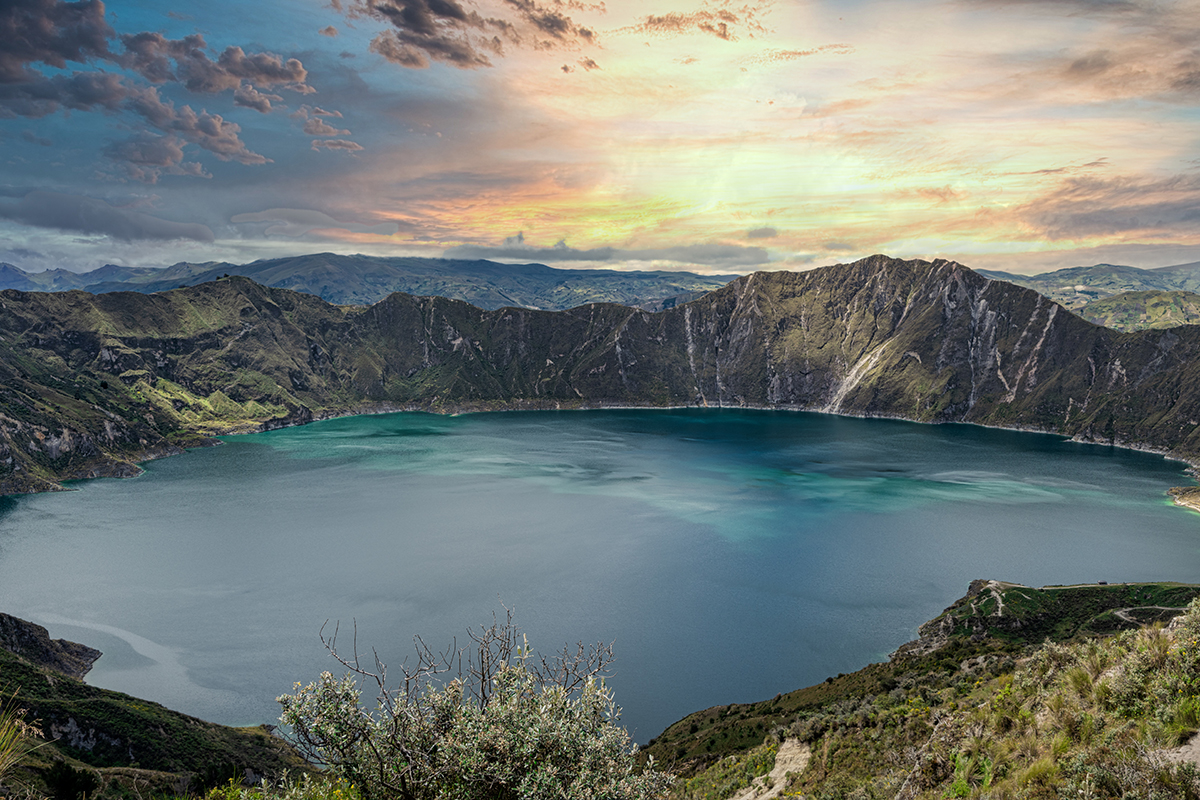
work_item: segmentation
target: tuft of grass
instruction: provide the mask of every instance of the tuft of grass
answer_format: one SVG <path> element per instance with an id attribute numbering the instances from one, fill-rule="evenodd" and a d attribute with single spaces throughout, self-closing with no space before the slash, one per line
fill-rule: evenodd
<path id="1" fill-rule="evenodd" d="M 15 692 L 0 701 L 0 782 L 9 777 L 14 768 L 22 764 L 31 753 L 41 747 L 44 743 L 37 740 L 42 738 L 42 733 L 35 723 L 27 721 L 27 709 L 18 703 Z"/>

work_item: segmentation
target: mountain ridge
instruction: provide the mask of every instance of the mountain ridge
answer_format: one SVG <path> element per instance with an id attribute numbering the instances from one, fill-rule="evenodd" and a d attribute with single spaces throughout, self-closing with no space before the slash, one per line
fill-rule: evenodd
<path id="1" fill-rule="evenodd" d="M 627 305 L 657 307 L 675 305 L 680 299 L 721 287 L 737 275 L 704 276 L 688 272 L 558 269 L 537 263 L 506 265 L 494 261 L 333 254 L 328 252 L 263 260 L 241 265 L 226 262 L 178 263 L 166 268 L 135 268 L 107 265 L 83 274 L 60 269 L 31 274 L 7 264 L 0 265 L 0 290 L 11 288 L 26 291 L 60 291 L 79 289 L 94 293 L 125 291 L 152 293 L 208 282 L 230 274 L 248 277 L 264 285 L 309 293 L 335 304 L 371 305 L 395 291 L 460 299 L 487 310 L 512 305 L 560 310 L 592 302 L 615 302 Z"/>
<path id="2" fill-rule="evenodd" d="M 1182 460 L 1200 461 L 1200 327 L 1121 333 L 1093 325 L 1030 290 L 987 278 L 955 262 L 874 258 L 802 273 L 755 273 L 681 306 L 655 313 L 613 304 L 591 304 L 558 313 L 509 307 L 487 312 L 460 301 L 395 293 L 373 306 L 350 308 L 236 277 L 156 294 L 0 293 L 0 492 L 55 488 L 63 478 L 136 473 L 135 459 L 177 452 L 214 434 L 279 427 L 334 415 L 385 410 L 455 411 L 630 406 L 721 406 L 810 410 L 931 422 L 966 422 L 1050 433 L 1160 452 Z"/>

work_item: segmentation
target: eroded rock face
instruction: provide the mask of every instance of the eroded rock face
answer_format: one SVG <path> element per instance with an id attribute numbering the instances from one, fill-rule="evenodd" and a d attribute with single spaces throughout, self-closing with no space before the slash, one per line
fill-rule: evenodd
<path id="1" fill-rule="evenodd" d="M 0 612 L 0 647 L 21 657 L 34 664 L 51 669 L 73 678 L 82 679 L 89 671 L 102 654 L 99 650 L 77 643 L 61 639 L 50 639 L 48 632 L 44 627 Z"/>

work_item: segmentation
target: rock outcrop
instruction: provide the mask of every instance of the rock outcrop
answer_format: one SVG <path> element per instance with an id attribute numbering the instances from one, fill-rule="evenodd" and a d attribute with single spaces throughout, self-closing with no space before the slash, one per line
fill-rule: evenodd
<path id="1" fill-rule="evenodd" d="M 102 655 L 100 651 L 82 644 L 61 639 L 50 639 L 48 632 L 43 626 L 0 612 L 0 647 L 23 658 L 30 663 L 50 669 L 76 679 L 82 679 Z"/>

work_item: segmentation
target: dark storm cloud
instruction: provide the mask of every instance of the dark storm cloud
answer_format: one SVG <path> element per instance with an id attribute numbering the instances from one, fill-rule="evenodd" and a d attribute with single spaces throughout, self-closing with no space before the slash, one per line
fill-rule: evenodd
<path id="1" fill-rule="evenodd" d="M 65 70 L 69 64 L 96 64 L 128 70 L 155 85 L 178 84 L 192 93 L 209 94 L 232 90 L 234 105 L 266 113 L 283 97 L 265 89 L 310 93 L 314 91 L 306 82 L 307 72 L 300 60 L 228 46 L 213 59 L 203 36 L 196 34 L 173 40 L 153 31 L 118 35 L 105 18 L 105 6 L 98 0 L 65 3 L 60 0 L 0 0 L 0 118 L 39 118 L 60 111 L 132 112 L 166 137 L 149 136 L 110 146 L 104 151 L 136 179 L 153 182 L 160 174 L 205 175 L 202 168 L 174 156 L 174 149 L 188 143 L 209 151 L 221 159 L 246 164 L 265 164 L 269 159 L 250 150 L 240 138 L 240 126 L 217 115 L 164 100 L 156 89 L 130 76 L 101 70 L 77 71 L 70 74 L 44 74 L 38 65 Z M 162 153 L 170 151 L 173 157 L 163 162 Z M 110 45 L 119 40 L 120 52 Z M 156 155 L 143 157 L 153 149 Z"/>
<path id="2" fill-rule="evenodd" d="M 301 62 L 268 53 L 248 53 L 236 45 L 225 48 L 214 62 L 208 55 L 206 39 L 197 33 L 174 41 L 152 31 L 119 36 L 124 52 L 114 53 L 108 43 L 118 35 L 105 18 L 104 3 L 94 0 L 72 3 L 55 0 L 6 0 L 0 7 L 0 84 L 25 84 L 45 79 L 41 74 L 28 68 L 33 63 L 63 69 L 70 63 L 108 62 L 134 71 L 155 84 L 178 80 L 191 92 L 210 93 L 235 89 L 244 83 L 258 87 L 285 86 L 305 93 L 312 90 L 304 83 L 308 75 Z"/>
<path id="3" fill-rule="evenodd" d="M 595 38 L 595 32 L 576 23 L 561 11 L 562 4 L 558 3 L 553 7 L 541 5 L 533 0 L 504 0 L 505 4 L 516 10 L 521 18 L 530 24 L 535 31 L 561 41 L 577 39 L 590 44 Z"/>
<path id="4" fill-rule="evenodd" d="M 336 2 L 332 5 L 352 18 L 366 17 L 389 24 L 390 28 L 376 36 L 369 47 L 372 51 L 399 65 L 412 68 L 423 68 L 436 61 L 467 69 L 492 66 L 491 57 L 502 55 L 506 45 L 539 49 L 568 48 L 595 42 L 595 32 L 575 22 L 564 10 L 593 7 L 556 0 L 546 5 L 533 0 L 504 0 L 505 7 L 513 12 L 513 18 L 486 17 L 456 0 L 353 0 L 347 3 Z"/>
<path id="5" fill-rule="evenodd" d="M 720 39 L 728 41 L 737 39 L 739 33 L 751 36 L 768 31 L 758 17 L 771 5 L 767 2 L 735 6 L 730 2 L 710 4 L 691 12 L 672 12 L 660 15 L 646 15 L 639 24 L 625 30 L 644 35 L 659 36 L 672 36 L 697 32 L 712 35 Z"/>
<path id="6" fill-rule="evenodd" d="M 183 142 L 177 136 L 153 136 L 147 134 L 136 138 L 111 144 L 105 150 L 105 155 L 121 164 L 127 176 L 143 183 L 156 183 L 162 174 L 183 175 L 198 177 L 211 177 L 198 162 L 184 162 Z"/>
<path id="7" fill-rule="evenodd" d="M 197 113 L 187 104 L 177 109 L 172 102 L 163 101 L 155 87 L 131 91 L 127 107 L 140 115 L 150 124 L 162 132 L 177 134 L 187 141 L 213 153 L 220 159 L 226 161 L 232 160 L 245 164 L 261 164 L 269 161 L 263 156 L 249 150 L 239 136 L 241 128 L 238 124 L 224 120 L 222 116 L 205 111 Z"/>
<path id="8" fill-rule="evenodd" d="M 135 113 L 151 126 L 166 134 L 173 134 L 212 153 L 222 160 L 232 160 L 245 164 L 260 164 L 268 162 L 265 157 L 249 150 L 240 137 L 240 126 L 208 112 L 196 112 L 188 105 L 176 108 L 173 103 L 164 101 L 154 87 L 132 88 L 119 76 L 108 73 L 76 73 L 70 77 L 58 76 L 17 85 L 0 85 L 0 116 L 42 117 L 64 107 L 70 110 L 91 110 L 99 108 L 113 112 L 123 110 Z M 191 171 L 182 174 L 199 174 Z"/>
<path id="9" fill-rule="evenodd" d="M 1104 179 L 1089 177 L 1068 177 L 1054 190 L 1035 200 L 1013 209 L 1017 219 L 1052 240 L 1071 239 L 1120 233 L 1140 232 L 1145 235 L 1172 232 L 1192 233 L 1200 223 L 1200 176 L 1176 176 L 1168 179 L 1152 180 L 1129 178 Z"/>
<path id="10" fill-rule="evenodd" d="M 61 69 L 69 62 L 84 63 L 94 59 L 110 59 L 108 41 L 115 33 L 105 20 L 104 4 L 98 0 L 87 0 L 77 3 L 64 3 L 57 0 L 5 0 L 0 5 L 0 83 L 10 84 L 28 81 L 31 76 L 26 64 L 41 63 Z"/>
<path id="11" fill-rule="evenodd" d="M 58 75 L 51 77 L 43 77 L 35 73 L 35 79 L 19 83 L 0 84 L 0 118 L 12 118 L 18 116 L 30 118 L 41 118 L 61 109 L 87 111 L 99 108 L 110 111 L 118 111 L 128 95 L 128 89 L 120 76 L 107 73 L 91 72 L 77 72 L 69 76 Z"/>
<path id="12" fill-rule="evenodd" d="M 144 32 L 120 37 L 126 51 L 115 59 L 121 65 L 134 70 L 153 83 L 179 81 L 190 91 L 198 93 L 215 93 L 247 86 L 260 87 L 283 86 L 302 92 L 312 91 L 305 83 L 307 72 L 298 59 L 287 59 L 268 53 L 246 53 L 241 47 L 229 46 L 213 61 L 206 52 L 207 44 L 202 35 L 194 34 L 174 41 L 154 32 Z"/>
<path id="13" fill-rule="evenodd" d="M 449 248 L 443 254 L 448 258 L 480 259 L 499 258 L 554 262 L 593 261 L 607 262 L 616 261 L 643 261 L 662 260 L 727 267 L 748 266 L 766 263 L 771 259 L 764 248 L 725 244 L 684 245 L 662 248 L 640 249 L 622 249 L 609 247 L 581 250 L 569 247 L 562 241 L 551 247 L 537 247 L 526 245 L 522 233 L 505 240 L 504 246 L 496 247 L 465 245 Z"/>
<path id="14" fill-rule="evenodd" d="M 748 239 L 762 239 L 773 238 L 778 235 L 778 231 L 772 227 L 762 227 L 748 231 L 746 235 Z"/>
<path id="15" fill-rule="evenodd" d="M 33 226 L 94 234 L 102 234 L 125 241 L 187 239 L 211 243 L 215 237 L 208 227 L 200 224 L 172 222 L 131 210 L 115 207 L 102 200 L 80 196 L 35 190 L 14 204 L 0 204 L 0 216 Z"/>
<path id="16" fill-rule="evenodd" d="M 291 85 L 301 86 L 306 79 L 307 73 L 300 61 L 294 58 L 285 60 L 281 57 L 270 53 L 246 53 L 241 47 L 229 46 L 221 53 L 215 65 L 211 69 L 229 74 L 258 86 Z M 300 90 L 306 93 L 311 93 L 311 87 L 303 86 Z"/>
<path id="17" fill-rule="evenodd" d="M 471 68 L 492 66 L 488 56 L 480 51 L 480 45 L 459 33 L 444 35 L 428 36 L 405 31 L 388 31 L 378 35 L 370 44 L 371 51 L 398 65 L 410 68 L 427 68 L 433 59 L 462 68 Z M 494 52 L 498 52 L 500 48 L 498 42 L 483 45 Z"/>

